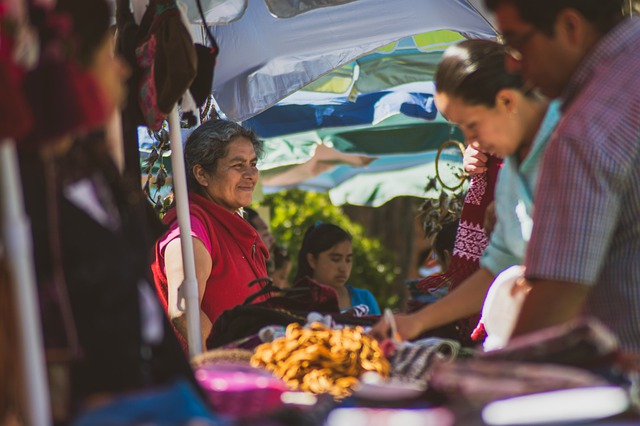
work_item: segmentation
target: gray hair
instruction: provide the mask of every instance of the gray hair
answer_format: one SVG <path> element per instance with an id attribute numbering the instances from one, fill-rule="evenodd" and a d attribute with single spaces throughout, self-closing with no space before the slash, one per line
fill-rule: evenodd
<path id="1" fill-rule="evenodd" d="M 227 120 L 218 119 L 205 122 L 192 132 L 185 143 L 184 152 L 188 186 L 190 191 L 197 191 L 200 187 L 193 173 L 194 166 L 198 164 L 207 172 L 212 174 L 216 171 L 219 160 L 227 155 L 229 145 L 235 140 L 240 137 L 244 137 L 251 141 L 255 152 L 258 158 L 262 157 L 264 150 L 263 143 L 252 130 L 245 128 L 238 124 Z"/>

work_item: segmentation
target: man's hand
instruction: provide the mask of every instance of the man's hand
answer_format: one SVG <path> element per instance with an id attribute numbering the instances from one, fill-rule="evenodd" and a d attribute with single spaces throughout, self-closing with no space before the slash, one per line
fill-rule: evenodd
<path id="1" fill-rule="evenodd" d="M 564 323 L 578 317 L 582 313 L 584 305 L 591 290 L 590 286 L 567 281 L 537 280 L 533 281 L 527 280 L 526 284 L 530 286 L 531 290 L 524 301 L 520 315 L 512 336 L 517 336 Z"/>

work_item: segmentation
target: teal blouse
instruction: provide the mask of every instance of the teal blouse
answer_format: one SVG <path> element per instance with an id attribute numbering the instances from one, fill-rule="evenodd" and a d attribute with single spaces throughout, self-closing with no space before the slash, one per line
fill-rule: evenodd
<path id="1" fill-rule="evenodd" d="M 523 264 L 526 248 L 530 238 L 533 224 L 533 198 L 537 184 L 539 165 L 548 140 L 560 118 L 560 111 L 559 102 L 555 101 L 550 103 L 545 116 L 535 137 L 529 153 L 521 164 L 515 154 L 504 159 L 503 165 L 498 175 L 495 191 L 495 211 L 498 218 L 488 246 L 485 250 L 480 261 L 481 266 L 487 269 L 496 275 L 511 266 Z"/>
<path id="2" fill-rule="evenodd" d="M 355 288 L 349 285 L 346 285 L 350 295 L 352 306 L 360 305 L 364 305 L 368 306 L 369 310 L 369 315 L 381 315 L 381 311 L 375 298 L 371 292 L 365 289 L 361 289 Z"/>

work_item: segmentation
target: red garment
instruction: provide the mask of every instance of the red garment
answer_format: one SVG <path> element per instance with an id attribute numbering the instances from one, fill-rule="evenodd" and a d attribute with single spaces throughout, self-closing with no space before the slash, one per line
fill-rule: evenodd
<path id="1" fill-rule="evenodd" d="M 254 228 L 243 218 L 196 194 L 189 193 L 190 214 L 203 223 L 209 236 L 211 245 L 212 268 L 201 304 L 201 309 L 208 317 L 212 323 L 225 311 L 243 303 L 248 296 L 259 290 L 259 286 L 249 287 L 248 283 L 258 278 L 267 277 L 266 262 L 268 251 Z M 164 262 L 164 251 L 160 249 L 161 238 L 155 245 L 155 260 L 152 267 L 156 288 L 165 311 L 168 311 L 167 281 Z M 178 225 L 175 208 L 167 213 L 163 221 L 171 227 L 168 233 Z M 186 350 L 186 343 L 182 336 L 178 336 Z M 264 296 L 255 300 L 257 302 L 264 300 Z"/>
<path id="2" fill-rule="evenodd" d="M 0 99 L 3 99 L 0 103 L 0 139 L 9 138 L 20 139 L 26 135 L 31 128 L 33 121 L 30 109 L 20 88 L 20 79 L 18 67 L 10 62 L 0 58 Z"/>
<path id="3" fill-rule="evenodd" d="M 450 291 L 462 283 L 479 268 L 479 261 L 483 252 L 489 243 L 489 238 L 483 226 L 486 207 L 494 200 L 494 190 L 498 172 L 502 164 L 502 160 L 494 156 L 490 156 L 487 162 L 487 169 L 485 173 L 473 175 L 469 189 L 466 196 L 455 241 L 454 249 L 450 266 L 445 273 L 432 275 L 425 278 L 415 286 L 423 292 L 433 291 L 447 286 Z M 469 336 L 474 329 L 479 319 L 479 315 L 474 315 L 467 320 L 463 320 L 464 324 L 460 324 L 462 335 Z M 484 335 L 479 334 L 474 339 L 483 339 Z"/>

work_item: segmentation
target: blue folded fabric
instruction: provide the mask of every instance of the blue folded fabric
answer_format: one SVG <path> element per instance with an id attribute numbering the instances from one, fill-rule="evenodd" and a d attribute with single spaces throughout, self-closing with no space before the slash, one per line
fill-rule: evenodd
<path id="1" fill-rule="evenodd" d="M 119 398 L 107 405 L 81 414 L 72 424 L 72 426 L 92 426 L 135 425 L 148 424 L 156 426 L 174 426 L 185 425 L 197 418 L 199 426 L 225 426 L 229 422 L 215 416 L 189 383 L 185 381 L 179 381 L 173 385 L 155 390 Z"/>
<path id="2" fill-rule="evenodd" d="M 421 279 L 411 279 L 405 281 L 405 285 L 406 285 L 410 293 L 410 297 L 411 301 L 422 304 L 429 303 L 433 303 L 437 301 L 447 295 L 449 291 L 448 287 L 444 287 L 430 290 L 426 292 L 417 288 L 416 285 L 423 280 Z"/>

